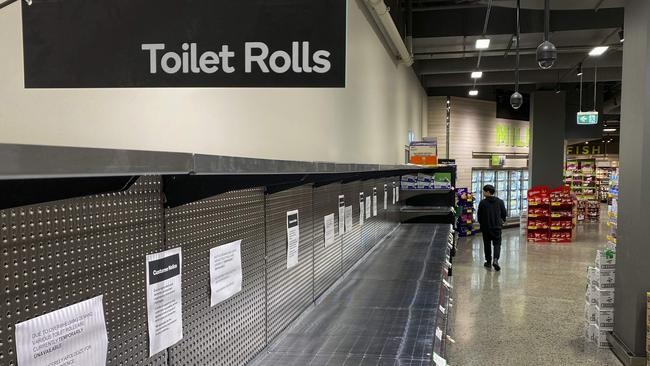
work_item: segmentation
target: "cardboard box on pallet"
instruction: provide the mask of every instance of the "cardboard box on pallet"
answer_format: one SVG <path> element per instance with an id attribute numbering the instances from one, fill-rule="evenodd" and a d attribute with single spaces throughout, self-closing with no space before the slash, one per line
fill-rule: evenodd
<path id="1" fill-rule="evenodd" d="M 615 287 L 615 270 L 600 270 L 596 268 L 594 278 L 591 284 L 601 289 L 610 289 Z"/>
<path id="2" fill-rule="evenodd" d="M 603 328 L 596 326 L 598 325 L 593 325 L 592 341 L 600 348 L 609 348 L 610 346 L 608 341 L 607 340 L 607 334 L 613 330 L 612 328 Z"/>
<path id="3" fill-rule="evenodd" d="M 612 288 L 606 289 L 602 289 L 597 287 L 591 291 L 591 298 L 590 302 L 601 308 L 613 308 L 615 299 L 615 290 Z"/>
<path id="4" fill-rule="evenodd" d="M 608 256 L 608 252 L 601 250 L 597 250 L 597 254 L 595 263 L 597 268 L 601 270 L 611 270 L 615 269 L 615 265 L 616 263 L 615 257 L 611 255 Z"/>
<path id="5" fill-rule="evenodd" d="M 597 326 L 601 328 L 612 329 L 614 326 L 614 308 L 601 308 L 596 306 L 594 311 L 595 315 L 595 322 Z"/>

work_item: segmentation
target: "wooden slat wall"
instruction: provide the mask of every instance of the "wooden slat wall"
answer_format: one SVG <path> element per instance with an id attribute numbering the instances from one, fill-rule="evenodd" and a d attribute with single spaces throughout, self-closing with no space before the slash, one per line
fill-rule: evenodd
<path id="1" fill-rule="evenodd" d="M 529 127 L 529 123 L 524 121 L 509 120 L 496 118 L 496 103 L 469 98 L 451 97 L 450 154 L 450 158 L 455 159 L 458 167 L 457 187 L 471 187 L 471 169 L 489 167 L 489 159 L 472 159 L 472 152 L 517 153 L 529 153 L 529 147 L 522 148 L 497 146 L 496 137 L 496 124 L 508 125 L 514 127 Z M 428 135 L 438 137 L 439 156 L 444 157 L 445 147 L 446 97 L 429 97 L 428 114 L 429 118 Z M 507 159 L 505 167 L 520 168 L 527 168 L 527 161 L 523 159 Z"/>
<path id="2" fill-rule="evenodd" d="M 448 158 L 445 156 L 446 152 L 446 103 L 447 97 L 441 97 L 437 96 L 428 98 L 428 108 L 427 112 L 428 120 L 428 124 L 426 132 L 426 137 L 437 137 L 438 141 L 438 158 Z"/>

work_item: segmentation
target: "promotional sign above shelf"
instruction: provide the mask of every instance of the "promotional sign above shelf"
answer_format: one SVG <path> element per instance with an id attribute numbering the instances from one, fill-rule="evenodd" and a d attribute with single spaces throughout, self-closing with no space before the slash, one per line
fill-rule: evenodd
<path id="1" fill-rule="evenodd" d="M 182 1 L 172 0 L 33 0 L 32 5 L 22 2 L 25 88 L 111 88 L 134 87 L 345 87 L 347 7 L 347 0 L 289 0 L 277 1 L 259 0 L 237 1 L 209 0 Z"/>

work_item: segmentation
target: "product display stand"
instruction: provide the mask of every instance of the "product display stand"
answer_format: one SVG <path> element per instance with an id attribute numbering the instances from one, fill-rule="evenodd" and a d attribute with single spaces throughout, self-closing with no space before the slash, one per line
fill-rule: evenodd
<path id="1" fill-rule="evenodd" d="M 475 216 L 475 210 L 474 205 L 475 199 L 472 193 L 469 192 L 467 188 L 456 188 L 457 208 L 457 222 L 456 229 L 460 237 L 472 236 L 478 232 L 474 218 Z"/>
<path id="2" fill-rule="evenodd" d="M 532 187 L 528 192 L 528 209 L 527 240 L 531 242 L 548 242 L 550 238 L 551 210 L 551 198 L 549 188 L 545 186 Z"/>
<path id="3" fill-rule="evenodd" d="M 575 237 L 576 211 L 575 199 L 569 187 L 561 187 L 550 191 L 551 207 L 550 242 L 556 242 L 565 243 L 573 241 Z"/>
<path id="4" fill-rule="evenodd" d="M 607 247 L 611 250 L 615 250 L 617 245 L 618 203 L 618 193 L 619 179 L 618 170 L 612 173 L 610 180 L 610 188 L 608 196 L 608 201 L 609 203 L 607 212 L 608 218 L 608 222 L 609 232 L 607 238 L 608 242 Z"/>
<path id="5" fill-rule="evenodd" d="M 598 222 L 600 218 L 600 211 L 599 188 L 596 176 L 596 165 L 594 160 L 575 160 L 567 162 L 565 173 L 565 185 L 568 186 L 577 198 L 578 202 L 577 209 L 577 221 L 580 222 L 586 221 L 591 222 Z"/>

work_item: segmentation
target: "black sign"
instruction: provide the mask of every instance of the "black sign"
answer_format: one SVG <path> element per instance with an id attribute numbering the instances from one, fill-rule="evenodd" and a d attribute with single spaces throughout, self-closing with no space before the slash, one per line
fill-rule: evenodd
<path id="1" fill-rule="evenodd" d="M 149 284 L 152 285 L 163 281 L 171 278 L 180 274 L 180 259 L 178 253 L 161 259 L 149 262 Z"/>
<path id="2" fill-rule="evenodd" d="M 33 0 L 32 6 L 22 2 L 25 88 L 181 87 L 345 87 L 345 77 L 347 9 L 346 0 L 243 0 Z"/>
<path id="3" fill-rule="evenodd" d="M 292 214 L 287 217 L 287 228 L 291 228 L 299 225 L 298 217 L 298 214 Z"/>

